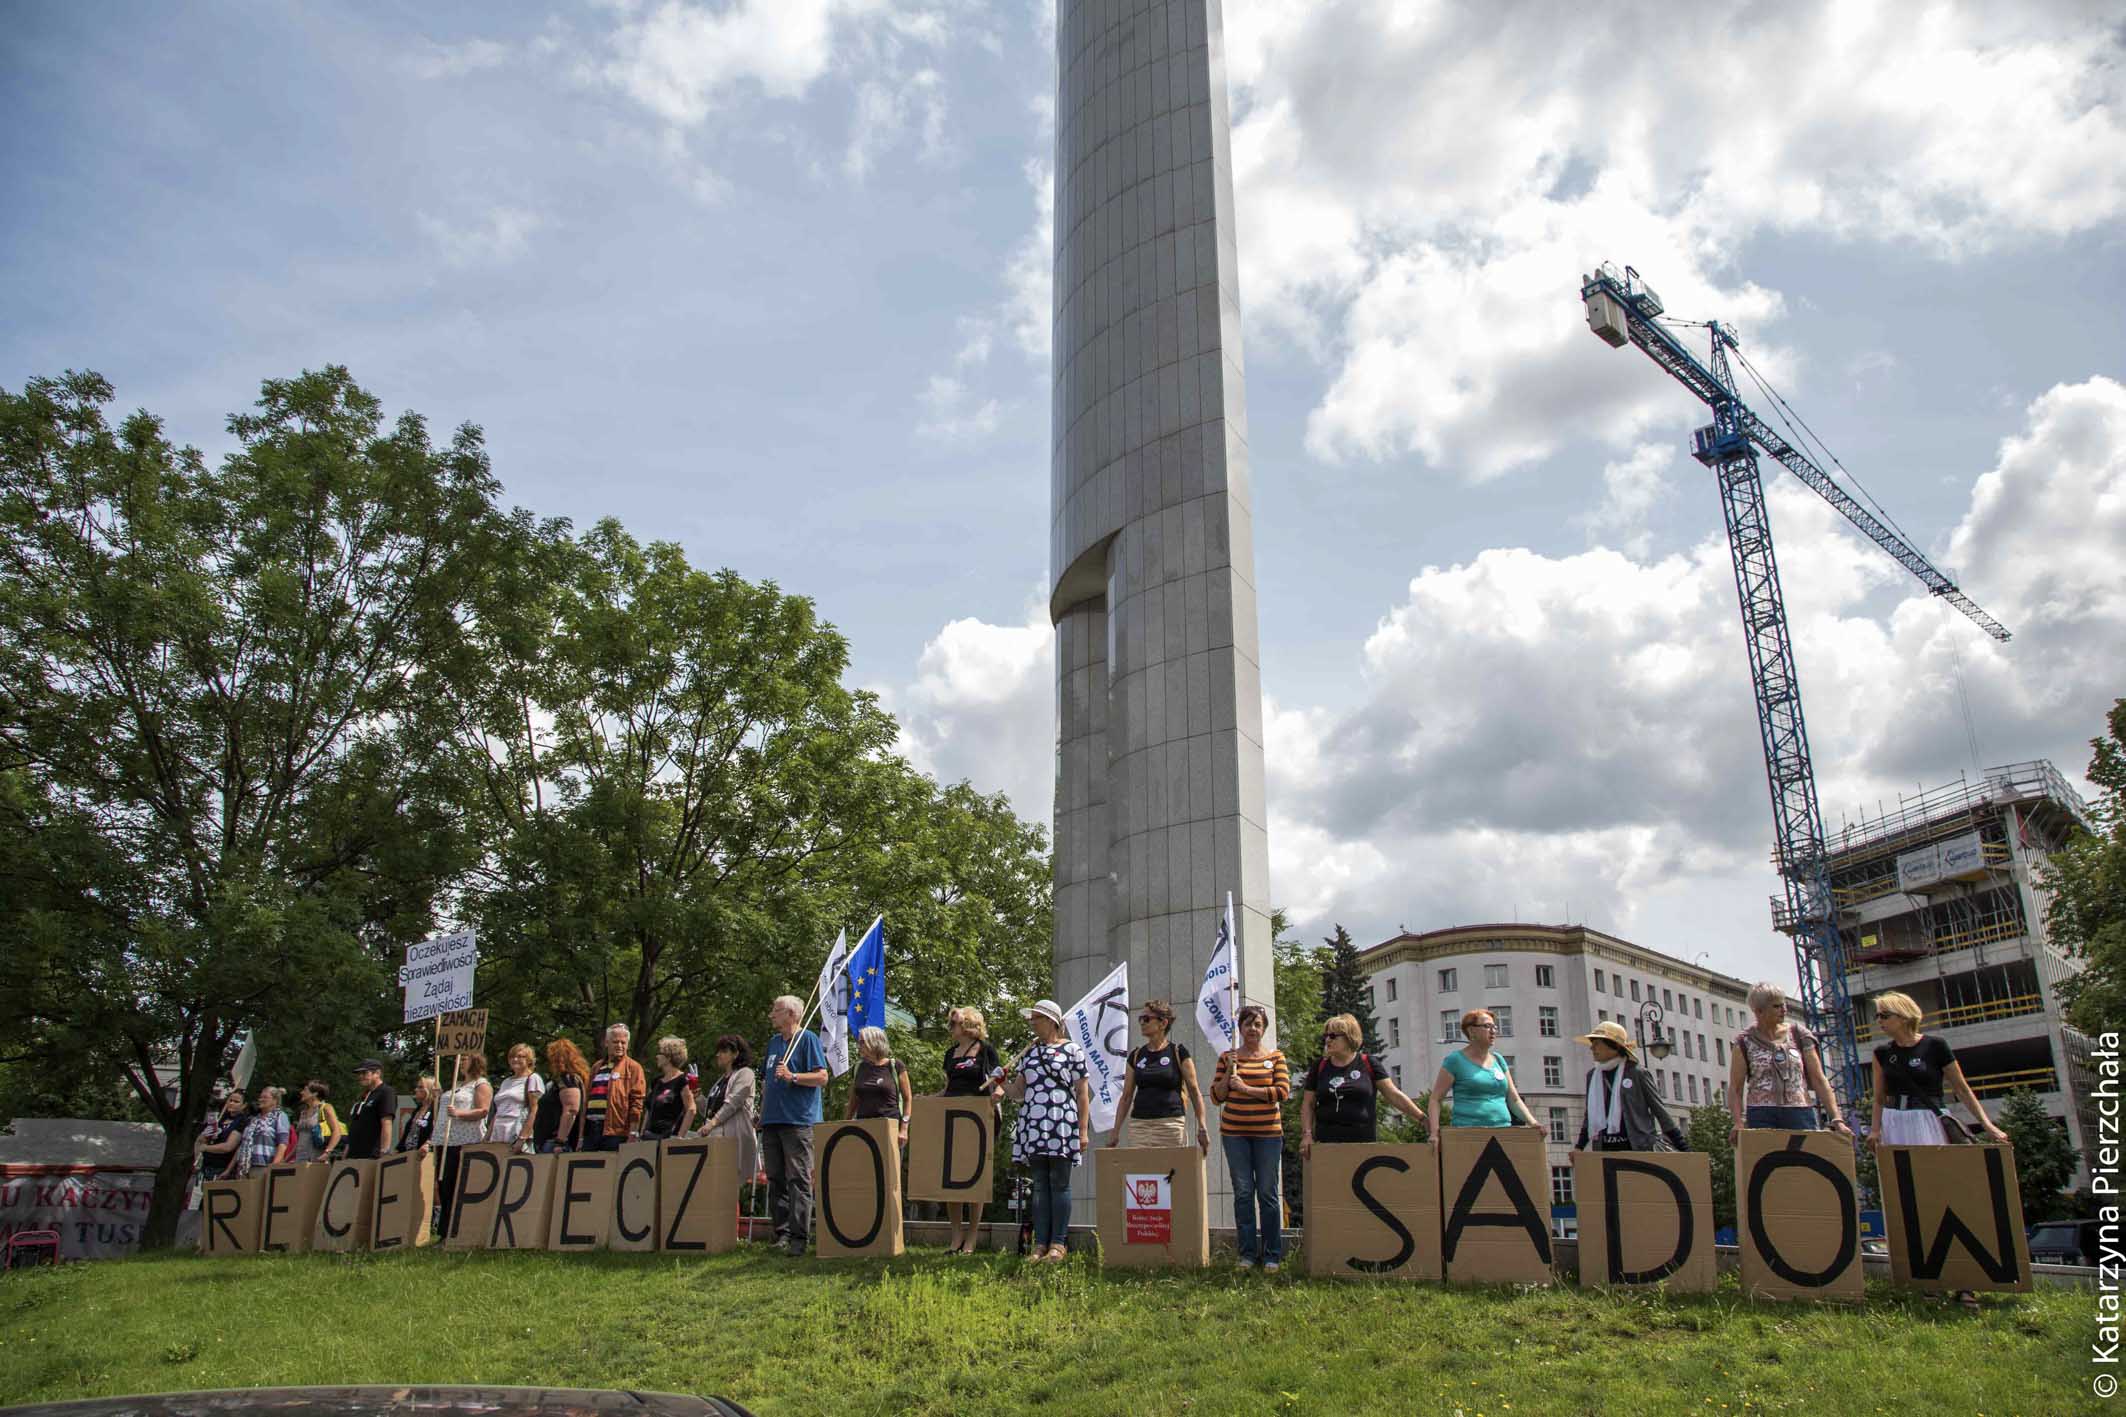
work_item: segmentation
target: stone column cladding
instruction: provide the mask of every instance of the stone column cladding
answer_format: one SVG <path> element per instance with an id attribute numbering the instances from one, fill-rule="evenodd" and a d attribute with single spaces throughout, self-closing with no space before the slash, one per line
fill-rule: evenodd
<path id="1" fill-rule="evenodd" d="M 1194 1025 L 1192 1000 L 1213 947 L 1226 892 L 1234 896 L 1246 995 L 1273 1004 L 1258 632 L 1221 0 L 1058 0 L 1058 80 L 1053 352 L 1051 615 L 1057 631 L 1056 990 L 1066 1007 L 1122 958 L 1129 960 L 1132 1005 L 1158 995 L 1172 1000 L 1207 1093 L 1215 1059 Z M 1230 1194 L 1221 1154 L 1212 1150 L 1212 1224 L 1230 1223 Z"/>

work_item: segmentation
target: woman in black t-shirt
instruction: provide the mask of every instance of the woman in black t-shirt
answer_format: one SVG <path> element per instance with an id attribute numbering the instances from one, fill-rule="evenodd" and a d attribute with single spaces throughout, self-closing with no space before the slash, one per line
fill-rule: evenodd
<path id="1" fill-rule="evenodd" d="M 1107 1145 L 1174 1147 L 1187 1144 L 1185 1104 L 1193 1106 L 1197 1122 L 1195 1137 L 1199 1149 L 1207 1154 L 1208 1144 L 1204 1104 L 1192 1058 L 1186 1047 L 1168 1037 L 1176 1014 L 1164 999 L 1152 999 L 1141 1007 L 1138 1022 L 1146 1041 L 1128 1054 L 1123 1092 L 1117 1102 L 1118 1123 Z"/>
<path id="2" fill-rule="evenodd" d="M 1324 1023 L 1322 1055 L 1303 1077 L 1301 1157 L 1309 1156 L 1314 1143 L 1373 1143 L 1377 1138 L 1377 1103 L 1382 1097 L 1414 1122 L 1424 1123 L 1424 1113 L 1400 1088 L 1375 1057 L 1361 1051 L 1362 1035 L 1356 1017 L 1344 1013 Z"/>
<path id="3" fill-rule="evenodd" d="M 532 1136 L 534 1149 L 541 1154 L 573 1151 L 578 1143 L 590 1068 L 579 1048 L 569 1038 L 556 1038 L 546 1046 L 547 1087 L 541 1094 L 534 1120 Z"/>
<path id="4" fill-rule="evenodd" d="M 697 1103 L 687 1075 L 688 1051 L 685 1041 L 676 1037 L 660 1039 L 657 1051 L 659 1077 L 648 1085 L 641 1134 L 644 1139 L 661 1139 L 680 1135 L 690 1128 Z"/>
<path id="5" fill-rule="evenodd" d="M 856 1067 L 845 1115 L 850 1120 L 888 1118 L 897 1120 L 899 1144 L 905 1149 L 908 1139 L 908 1116 L 912 1108 L 912 1097 L 905 1067 L 892 1056 L 885 1031 L 874 1026 L 861 1029 L 857 1035 L 860 1060 Z"/>
<path id="6" fill-rule="evenodd" d="M 971 1005 L 950 1009 L 946 1019 L 952 1040 L 942 1059 L 944 1085 L 939 1096 L 963 1098 L 988 1097 L 993 1125 L 1000 1107 L 994 1089 L 1003 1072 L 998 1054 L 987 1039 L 988 1033 L 984 1011 Z M 975 1254 L 980 1240 L 980 1207 L 976 1203 L 947 1202 L 944 1207 L 949 1226 L 948 1250 L 958 1253 Z"/>
<path id="7" fill-rule="evenodd" d="M 1875 997 L 1877 1027 L 1888 1039 L 1874 1048 L 1874 1089 L 1871 1134 L 1875 1145 L 1947 1145 L 1945 1094 L 1953 1090 L 1991 1141 L 2006 1142 L 2008 1138 L 1991 1120 L 1963 1074 L 1948 1043 L 1937 1035 L 1922 1034 L 1918 1029 L 1924 1015 L 1916 1001 L 1902 992 L 1890 991 Z"/>

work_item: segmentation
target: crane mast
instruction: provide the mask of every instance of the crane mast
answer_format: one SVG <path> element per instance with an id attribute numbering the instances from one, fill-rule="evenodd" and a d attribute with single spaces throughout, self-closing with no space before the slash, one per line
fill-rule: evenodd
<path id="1" fill-rule="evenodd" d="M 1729 352 L 1737 346 L 1731 329 L 1709 321 L 1710 363 L 1701 362 L 1658 318 L 1664 310 L 1658 297 L 1629 266 L 1621 273 L 1606 263 L 1583 281 L 1581 294 L 1593 332 L 1615 347 L 1633 343 L 1709 407 L 1712 423 L 1693 432 L 1693 457 L 1713 472 L 1720 491 L 1754 692 L 1775 832 L 1775 858 L 1785 897 L 1773 902 L 1774 924 L 1793 938 L 1803 1005 L 1823 1041 L 1832 1081 L 1846 1110 L 1854 1112 L 1869 1093 L 1862 1073 L 1846 979 L 1846 965 L 1794 655 L 1757 454 L 1760 448 L 1822 496 L 1917 578 L 1999 641 L 2010 634 L 1919 553 L 1747 406 L 1737 394 Z"/>

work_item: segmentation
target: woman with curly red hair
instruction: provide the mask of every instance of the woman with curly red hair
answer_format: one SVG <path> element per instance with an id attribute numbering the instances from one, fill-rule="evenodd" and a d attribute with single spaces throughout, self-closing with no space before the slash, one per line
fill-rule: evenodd
<path id="1" fill-rule="evenodd" d="M 583 1097 L 590 1071 L 587 1061 L 574 1043 L 566 1038 L 557 1038 L 546 1045 L 547 1087 L 540 1095 L 534 1119 L 533 1138 L 535 1150 L 541 1154 L 575 1150 L 583 1112 Z"/>

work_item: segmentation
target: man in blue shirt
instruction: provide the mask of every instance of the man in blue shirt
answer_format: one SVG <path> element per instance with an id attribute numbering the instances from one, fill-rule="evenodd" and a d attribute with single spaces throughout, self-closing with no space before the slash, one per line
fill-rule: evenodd
<path id="1" fill-rule="evenodd" d="M 803 1256 L 809 1242 L 812 1202 L 812 1126 L 822 1120 L 822 1090 L 831 1078 L 819 1036 L 801 1028 L 803 1001 L 785 994 L 771 1004 L 770 1020 L 775 1032 L 764 1052 L 760 1139 L 761 1163 L 768 1181 L 770 1208 L 778 1244 L 791 1256 Z"/>

